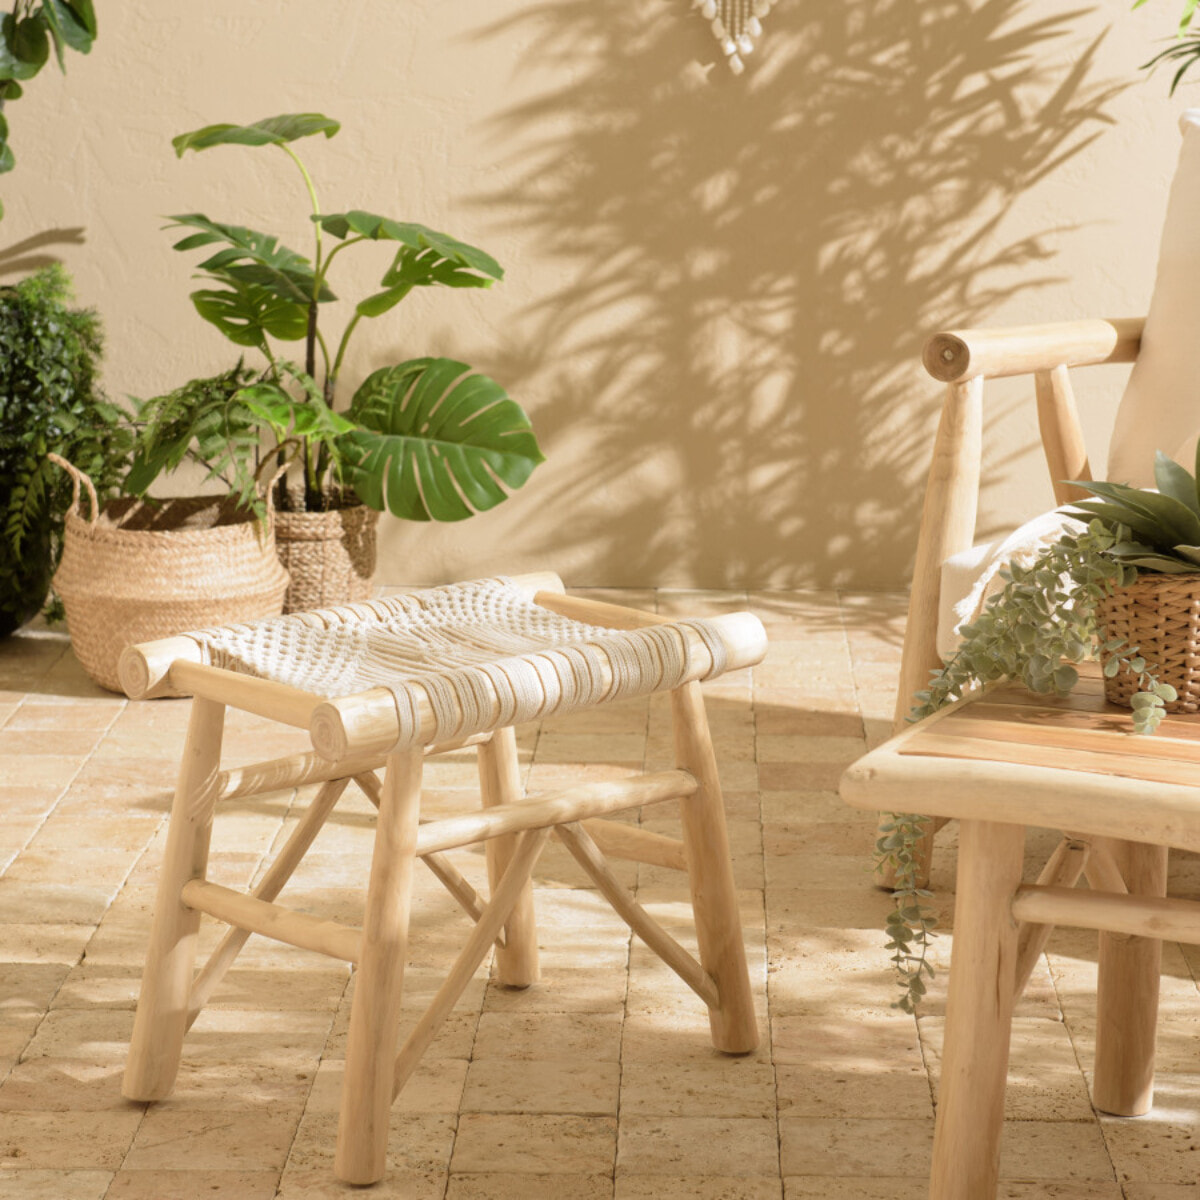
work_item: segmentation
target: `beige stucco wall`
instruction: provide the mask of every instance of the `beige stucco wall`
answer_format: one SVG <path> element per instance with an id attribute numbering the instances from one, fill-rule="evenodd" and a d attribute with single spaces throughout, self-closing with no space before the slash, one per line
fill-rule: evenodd
<path id="1" fill-rule="evenodd" d="M 509 271 L 493 291 L 421 293 L 361 334 L 346 383 L 389 361 L 422 353 L 457 354 L 499 378 L 530 412 L 550 461 L 503 507 L 457 527 L 385 524 L 380 575 L 385 582 L 425 582 L 501 570 L 557 568 L 571 584 L 741 586 L 894 585 L 904 580 L 915 538 L 919 483 L 940 396 L 916 365 L 923 336 L 940 325 L 1144 312 L 1177 133 L 1164 77 L 1145 84 L 1136 70 L 1174 20 L 1174 0 L 1130 12 L 1126 3 L 1095 5 L 1082 17 L 1070 1 L 781 0 L 768 19 L 763 48 L 740 79 L 715 62 L 713 38 L 685 0 L 355 0 L 207 0 L 203 5 L 100 3 L 101 37 L 90 59 L 72 58 L 65 80 L 49 69 L 8 112 L 19 166 L 0 183 L 8 214 L 0 227 L 7 276 L 30 262 L 29 237 L 68 263 L 82 301 L 100 308 L 108 329 L 107 385 L 113 395 L 148 395 L 230 361 L 227 344 L 190 309 L 190 259 L 171 250 L 161 215 L 189 211 L 276 231 L 300 249 L 309 233 L 297 175 L 279 151 L 222 149 L 175 160 L 169 137 L 201 124 L 317 108 L 344 122 L 338 138 L 300 144 L 329 210 L 358 206 L 426 223 L 488 248 Z M 990 415 L 983 526 L 994 526 L 1004 505 L 1029 514 L 1049 497 L 1021 387 L 998 390 Z M 1107 381 L 1082 380 L 1089 436 L 1099 449 L 1121 379 L 1112 368 Z M 384 263 L 365 250 L 342 293 L 360 296 Z"/>

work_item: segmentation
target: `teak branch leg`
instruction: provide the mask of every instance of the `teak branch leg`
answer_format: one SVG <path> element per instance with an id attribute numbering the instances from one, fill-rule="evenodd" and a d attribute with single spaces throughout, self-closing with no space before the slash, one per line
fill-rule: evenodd
<path id="1" fill-rule="evenodd" d="M 498 948 L 495 958 L 495 977 L 499 984 L 523 989 L 539 980 L 538 944 L 532 880 L 527 880 L 505 924 L 503 948 Z M 495 732 L 491 740 L 478 747 L 478 763 L 483 807 L 518 802 L 522 797 L 515 731 L 509 727 Z M 490 892 L 494 896 L 513 856 L 518 836 L 510 834 L 487 840 L 486 853 Z"/>
<path id="2" fill-rule="evenodd" d="M 701 966 L 716 983 L 720 1007 L 708 1009 L 713 1047 L 730 1054 L 751 1052 L 758 1046 L 758 1033 L 749 981 L 720 782 L 700 686 L 693 682 L 671 692 L 677 766 L 691 772 L 699 783 L 698 791 L 681 801 L 681 819 Z"/>
<path id="3" fill-rule="evenodd" d="M 1018 947 L 1018 929 L 1010 910 L 1012 898 L 1021 881 L 1024 841 L 1024 827 L 966 820 L 961 822 L 952 959 L 948 995 L 940 1093 L 934 1139 L 930 1200 L 991 1200 L 996 1194 Z"/>
<path id="4" fill-rule="evenodd" d="M 148 949 L 122 1090 L 127 1098 L 140 1101 L 160 1100 L 170 1095 L 179 1066 L 183 1040 L 187 1027 L 200 913 L 182 904 L 182 888 L 189 880 L 205 878 L 220 762 L 225 706 L 209 699 L 194 699 L 169 825 Z"/>
<path id="5" fill-rule="evenodd" d="M 1153 1104 L 1155 1046 L 1161 963 L 1161 940 L 1120 934 L 1100 933 L 1097 1002 L 1097 1029 L 1093 1102 L 1099 1110 L 1123 1116 L 1138 1116 L 1147 1113 Z M 1166 892 L 1168 848 L 1119 840 L 1105 841 L 1132 895 L 1163 896 Z"/>
<path id="6" fill-rule="evenodd" d="M 361 953 L 351 1013 L 335 1160 L 335 1175 L 349 1183 L 363 1185 L 377 1182 L 385 1173 L 394 1063 L 406 960 L 424 753 L 419 749 L 389 755 L 381 797 L 365 907 Z"/>

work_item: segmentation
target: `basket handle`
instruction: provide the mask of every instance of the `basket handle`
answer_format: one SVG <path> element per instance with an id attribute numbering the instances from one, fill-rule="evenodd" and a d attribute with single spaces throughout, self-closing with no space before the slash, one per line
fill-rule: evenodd
<path id="1" fill-rule="evenodd" d="M 72 482 L 72 496 L 71 507 L 82 519 L 83 515 L 80 506 L 81 483 L 86 490 L 90 501 L 91 509 L 90 526 L 94 527 L 98 523 L 100 507 L 96 491 L 90 477 L 58 454 L 49 452 L 46 459 L 68 472 Z"/>

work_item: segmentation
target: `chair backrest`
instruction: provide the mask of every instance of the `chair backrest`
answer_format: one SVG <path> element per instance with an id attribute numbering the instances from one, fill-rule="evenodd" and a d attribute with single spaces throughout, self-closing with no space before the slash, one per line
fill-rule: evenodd
<path id="1" fill-rule="evenodd" d="M 1172 184 L 1160 250 L 1155 287 L 1148 312 L 1139 355 L 1117 413 L 1105 479 L 1152 487 L 1154 453 L 1161 449 L 1191 469 L 1200 422 L 1200 107 L 1187 110 L 1180 119 L 1183 141 L 1178 167 Z"/>

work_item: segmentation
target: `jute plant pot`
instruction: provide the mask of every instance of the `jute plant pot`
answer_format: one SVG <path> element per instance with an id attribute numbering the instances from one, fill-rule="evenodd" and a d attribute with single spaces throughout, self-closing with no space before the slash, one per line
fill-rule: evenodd
<path id="1" fill-rule="evenodd" d="M 334 607 L 371 599 L 376 561 L 376 537 L 379 512 L 360 503 L 323 512 L 276 512 L 275 535 L 278 555 L 291 580 L 284 601 L 284 612 L 289 613 Z"/>
<path id="2" fill-rule="evenodd" d="M 288 578 L 276 555 L 271 528 L 225 497 L 190 497 L 153 502 L 123 499 L 99 507 L 90 479 L 59 459 L 72 475 L 75 493 L 71 510 L 66 514 L 63 555 L 53 583 L 66 609 L 67 624 L 75 654 L 90 677 L 108 690 L 121 691 L 117 663 L 125 647 L 208 626 L 242 622 L 280 614 Z M 83 517 L 78 500 L 81 482 L 91 497 L 90 518 Z"/>
<path id="3" fill-rule="evenodd" d="M 1097 605 L 1097 617 L 1107 636 L 1120 638 L 1130 646 L 1135 646 L 1159 679 L 1175 688 L 1179 699 L 1166 704 L 1168 712 L 1200 712 L 1200 575 L 1147 574 L 1142 575 L 1130 586 L 1118 589 Z M 1112 678 L 1105 678 L 1105 696 L 1110 702 L 1129 707 L 1136 688 L 1136 678 L 1128 672 L 1121 672 Z"/>

